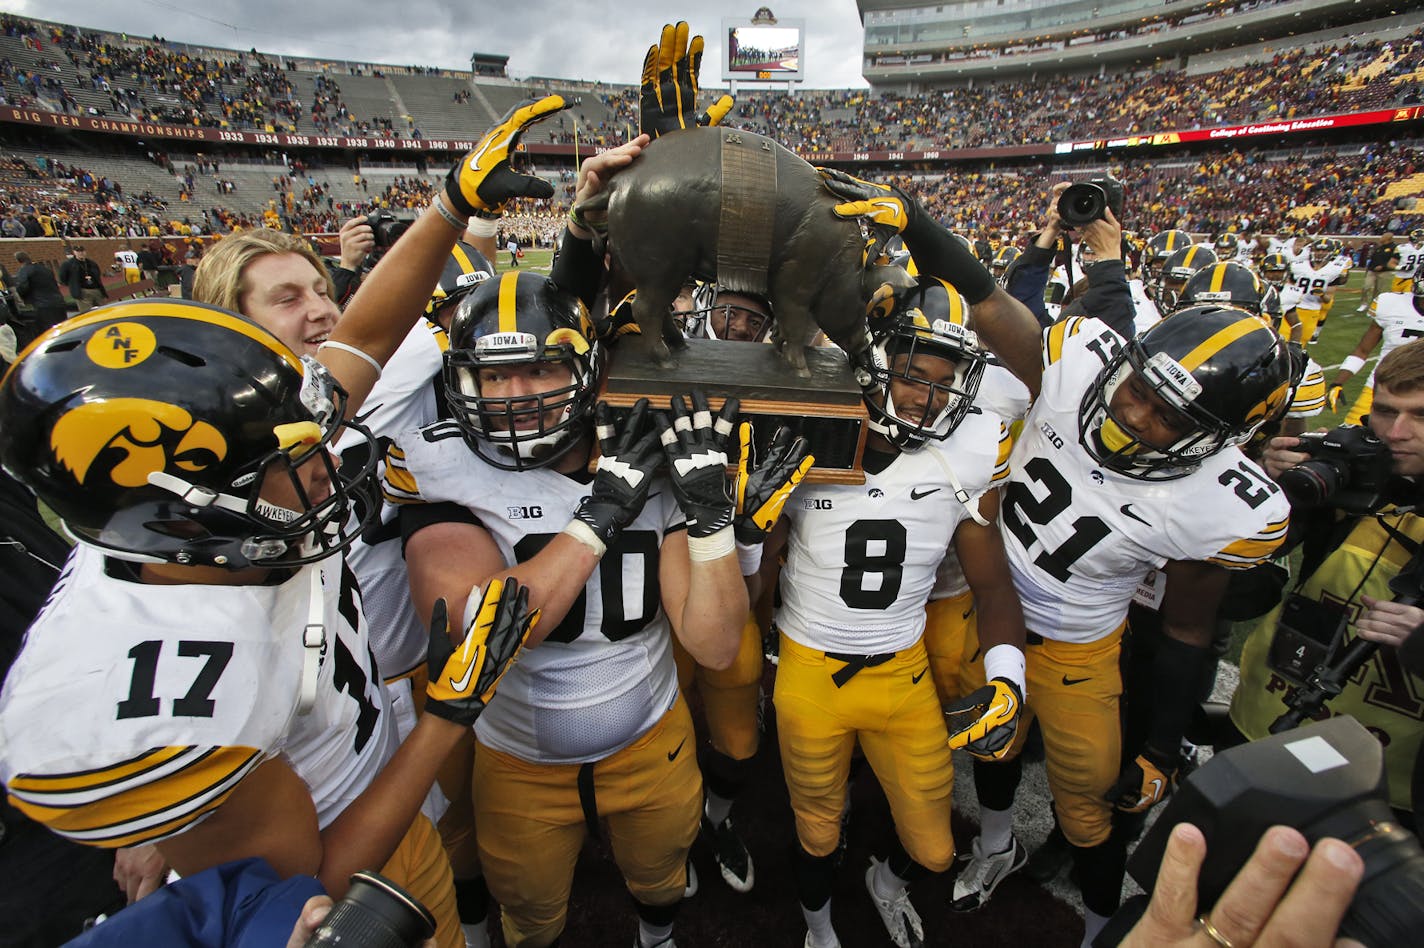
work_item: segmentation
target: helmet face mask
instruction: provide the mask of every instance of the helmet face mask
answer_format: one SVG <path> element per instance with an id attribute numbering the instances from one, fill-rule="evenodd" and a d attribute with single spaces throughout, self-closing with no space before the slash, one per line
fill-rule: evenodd
<path id="1" fill-rule="evenodd" d="M 444 378 L 447 404 L 471 449 L 493 466 L 509 471 L 552 466 L 589 432 L 599 367 L 599 350 L 581 301 L 536 274 L 509 272 L 472 293 L 459 305 L 450 330 L 451 347 L 444 355 Z"/>
<path id="2" fill-rule="evenodd" d="M 972 409 L 988 357 L 974 333 L 963 324 L 966 307 L 954 287 L 931 277 L 923 277 L 889 315 L 875 320 L 871 327 L 874 390 L 865 396 L 870 428 L 903 451 L 916 451 L 928 441 L 942 441 L 950 436 Z"/>
<path id="3" fill-rule="evenodd" d="M 1085 393 L 1079 411 L 1080 443 L 1097 464 L 1139 480 L 1171 480 L 1191 474 L 1205 459 L 1230 446 L 1244 443 L 1263 422 L 1277 416 L 1285 408 L 1291 384 L 1290 358 L 1275 332 L 1251 314 L 1228 308 L 1197 306 L 1180 311 L 1132 340 L 1111 359 Z M 1150 444 L 1136 436 L 1128 420 L 1120 416 L 1119 389 L 1134 383 L 1124 397 L 1140 400 L 1136 390 L 1145 388 L 1169 410 L 1183 417 L 1187 430 L 1171 444 Z M 1203 348 L 1216 350 L 1203 358 Z"/>
<path id="4" fill-rule="evenodd" d="M 193 303 L 142 301 L 111 304 L 52 330 L 16 364 L 0 387 L 0 412 L 9 436 L 2 450 L 5 467 L 52 506 L 74 538 L 125 561 L 227 567 L 292 567 L 314 562 L 350 546 L 377 508 L 366 504 L 363 518 L 349 517 L 357 491 L 367 490 L 379 456 L 368 432 L 343 420 L 346 394 L 319 363 L 296 355 L 254 323 L 225 311 Z M 360 432 L 371 444 L 364 466 L 339 469 L 328 447 L 347 427 Z M 127 363 L 112 357 L 118 350 L 130 355 Z"/>
<path id="5" fill-rule="evenodd" d="M 1319 238 L 1311 242 L 1309 252 L 1312 264 L 1318 267 L 1330 261 L 1335 254 L 1330 241 L 1323 238 Z"/>
<path id="6" fill-rule="evenodd" d="M 1272 285 L 1279 287 L 1285 282 L 1289 268 L 1289 262 L 1283 254 L 1275 253 L 1267 256 L 1261 263 L 1261 272 L 1264 279 Z"/>

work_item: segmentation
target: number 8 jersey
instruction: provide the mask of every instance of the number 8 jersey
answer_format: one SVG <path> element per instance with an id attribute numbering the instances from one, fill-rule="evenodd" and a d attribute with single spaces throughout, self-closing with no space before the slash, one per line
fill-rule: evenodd
<path id="1" fill-rule="evenodd" d="M 1015 444 L 1000 519 L 1007 553 L 1028 629 L 1045 637 L 1068 642 L 1092 642 L 1114 631 L 1124 619 L 1135 589 L 1146 574 L 1170 561 L 1205 561 L 1231 569 L 1245 569 L 1268 559 L 1285 537 L 1290 507 L 1278 487 L 1234 446 L 1204 458 L 1198 469 L 1179 479 L 1152 481 L 1134 479 L 1097 465 L 1080 443 L 1079 409 L 1084 397 L 1124 340 L 1097 319 L 1073 318 L 1044 330 L 1042 387 Z"/>
<path id="2" fill-rule="evenodd" d="M 925 626 L 925 605 L 958 525 L 970 516 L 945 474 L 951 468 L 974 505 L 990 486 L 996 467 L 1003 426 L 996 416 L 976 411 L 968 415 L 945 442 L 927 442 L 919 451 L 899 453 L 882 471 L 867 470 L 864 485 L 800 485 L 786 508 L 790 529 L 781 584 L 781 605 L 775 617 L 777 628 L 799 644 L 822 651 L 864 655 L 898 652 L 919 641 Z"/>

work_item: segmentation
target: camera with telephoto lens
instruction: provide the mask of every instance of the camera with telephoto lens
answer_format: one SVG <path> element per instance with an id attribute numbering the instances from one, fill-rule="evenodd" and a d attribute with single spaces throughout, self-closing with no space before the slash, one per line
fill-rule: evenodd
<path id="1" fill-rule="evenodd" d="M 306 944 L 307 948 L 338 946 L 342 948 L 416 948 L 434 935 L 437 927 L 435 918 L 421 903 L 399 886 L 374 871 L 360 871 L 351 876 L 348 892 L 331 910 Z"/>
<path id="2" fill-rule="evenodd" d="M 1105 217 L 1105 210 L 1110 209 L 1116 219 L 1121 220 L 1124 195 L 1123 184 L 1109 175 L 1069 186 L 1061 195 L 1057 203 L 1057 213 L 1069 228 L 1080 228 Z"/>
<path id="3" fill-rule="evenodd" d="M 1128 873 L 1149 893 L 1154 886 L 1172 827 L 1188 821 L 1203 831 L 1207 852 L 1197 880 L 1197 913 L 1206 916 L 1247 861 L 1266 830 L 1275 825 L 1293 826 L 1312 844 L 1327 836 L 1343 840 L 1355 849 L 1365 862 L 1362 879 L 1338 932 L 1339 937 L 1357 939 L 1369 948 L 1411 944 L 1424 925 L 1424 850 L 1416 836 L 1398 824 L 1387 801 L 1383 749 L 1378 740 L 1350 716 L 1340 716 L 1219 752 L 1184 780 L 1128 861 Z M 1146 904 L 1145 897 L 1124 907 L 1105 933 L 1109 938 L 1137 920 Z"/>
<path id="4" fill-rule="evenodd" d="M 413 222 L 411 219 L 399 218 L 389 210 L 376 210 L 367 215 L 366 222 L 371 228 L 374 236 L 376 250 L 383 251 L 390 248 L 409 229 Z"/>
<path id="5" fill-rule="evenodd" d="M 1328 431 L 1300 434 L 1297 451 L 1310 455 L 1310 459 L 1282 472 L 1277 481 L 1293 506 L 1311 507 L 1327 505 L 1354 514 L 1368 514 L 1383 507 L 1392 476 L 1391 456 L 1388 449 L 1366 425 L 1343 425 Z"/>

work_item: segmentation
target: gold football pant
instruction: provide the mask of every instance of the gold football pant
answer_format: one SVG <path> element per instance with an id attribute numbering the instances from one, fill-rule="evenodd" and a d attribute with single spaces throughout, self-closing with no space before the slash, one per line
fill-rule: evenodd
<path id="1" fill-rule="evenodd" d="M 701 697 L 711 744 L 716 751 L 734 760 L 747 760 L 756 754 L 760 737 L 758 716 L 763 659 L 761 628 L 754 614 L 750 612 L 742 629 L 739 649 L 732 665 L 723 671 L 700 667 L 674 636 L 673 647 L 680 687 L 685 697 L 694 683 Z"/>
<path id="2" fill-rule="evenodd" d="M 1020 753 L 1034 716 L 1038 717 L 1045 747 L 1047 776 L 1059 821 L 1069 842 L 1078 847 L 1094 846 L 1106 840 L 1111 828 L 1112 805 L 1104 798 L 1120 773 L 1121 740 L 1119 702 L 1122 689 L 1119 662 L 1122 626 L 1112 633 L 1091 643 L 1070 643 L 1031 636 L 1027 650 L 1025 707 L 1011 755 Z"/>
<path id="3" fill-rule="evenodd" d="M 1367 384 L 1361 391 L 1349 409 L 1343 423 L 1349 425 L 1363 424 L 1364 417 L 1369 414 L 1373 399 L 1373 389 L 1372 385 Z"/>
<path id="4" fill-rule="evenodd" d="M 971 591 L 966 590 L 963 594 L 928 602 L 926 609 L 927 618 L 924 639 L 936 688 L 942 704 L 947 704 L 969 694 L 986 683 L 977 632 L 977 616 Z"/>
<path id="5" fill-rule="evenodd" d="M 439 948 L 464 948 L 465 941 L 458 916 L 450 865 L 441 846 L 440 839 L 428 818 L 419 813 L 391 857 L 379 872 L 411 894 L 434 915 L 437 921 L 436 940 Z"/>
<path id="6" fill-rule="evenodd" d="M 1311 341 L 1317 325 L 1323 318 L 1323 311 L 1319 309 L 1309 309 L 1298 307 L 1296 311 L 1301 325 L 1301 336 L 1296 341 L 1303 345 L 1307 344 Z"/>
<path id="7" fill-rule="evenodd" d="M 799 842 L 810 856 L 826 856 L 837 847 L 852 752 L 857 740 L 886 794 L 900 841 L 912 859 L 934 872 L 946 870 L 955 855 L 950 822 L 953 769 L 941 704 L 929 673 L 929 661 L 922 641 L 892 655 L 863 657 L 849 662 L 799 644 L 783 634 L 774 695 L 780 750 Z"/>
<path id="8" fill-rule="evenodd" d="M 1394 277 L 1392 284 L 1392 292 L 1401 293 L 1411 293 L 1413 284 L 1412 277 Z"/>
<path id="9" fill-rule="evenodd" d="M 590 827 L 605 819 L 613 855 L 635 900 L 647 906 L 672 905 L 683 898 L 688 852 L 698 831 L 702 802 L 702 787 L 696 760 L 694 732 L 686 704 L 680 696 L 665 716 L 635 743 L 593 764 L 548 765 L 529 762 L 477 742 L 474 778 L 480 857 L 489 889 L 501 905 L 504 940 L 512 948 L 549 946 L 563 930 L 576 859 Z"/>

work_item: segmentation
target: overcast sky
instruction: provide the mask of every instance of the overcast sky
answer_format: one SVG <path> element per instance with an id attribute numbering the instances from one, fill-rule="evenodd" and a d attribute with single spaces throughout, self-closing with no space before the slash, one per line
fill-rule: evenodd
<path id="1" fill-rule="evenodd" d="M 701 80 L 705 86 L 720 85 L 722 50 L 720 27 L 722 17 L 750 17 L 760 4 L 753 0 L 708 0 L 683 6 L 658 0 L 624 0 L 614 3 L 577 0 L 263 0 L 0 0 L 0 9 L 50 21 L 208 45 L 325 58 L 468 69 L 471 51 L 507 54 L 512 77 L 544 76 L 637 83 L 643 54 L 669 19 L 684 18 L 708 39 Z M 865 87 L 860 71 L 863 34 L 854 0 L 767 0 L 775 16 L 806 19 L 806 88 Z"/>

